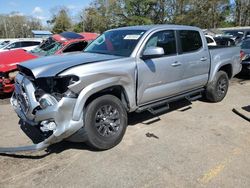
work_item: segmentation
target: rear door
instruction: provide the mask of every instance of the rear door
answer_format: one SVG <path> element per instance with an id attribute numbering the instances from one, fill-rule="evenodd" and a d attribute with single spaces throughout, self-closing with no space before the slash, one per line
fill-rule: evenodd
<path id="1" fill-rule="evenodd" d="M 183 67 L 179 61 L 179 57 L 177 55 L 177 51 L 176 32 L 173 30 L 163 30 L 152 33 L 146 40 L 142 46 L 141 55 L 145 49 L 149 47 L 155 46 L 163 48 L 165 53 L 162 57 L 147 59 L 139 58 L 137 62 L 138 74 L 138 81 L 137 100 L 139 105 L 141 105 L 155 101 L 164 98 L 169 97 L 182 91 L 180 83 L 182 78 L 183 71 Z"/>
<path id="2" fill-rule="evenodd" d="M 210 63 L 210 57 L 207 45 L 205 41 L 205 38 L 203 39 L 200 32 L 195 30 L 179 30 L 178 33 L 179 56 L 179 62 L 182 64 L 183 68 L 181 87 L 182 87 L 183 91 L 187 91 L 202 87 L 207 83 L 209 77 Z"/>

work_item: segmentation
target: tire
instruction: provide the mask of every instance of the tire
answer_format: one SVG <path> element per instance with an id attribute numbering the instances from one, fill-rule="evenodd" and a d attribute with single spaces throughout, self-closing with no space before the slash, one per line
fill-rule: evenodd
<path id="1" fill-rule="evenodd" d="M 111 148 L 119 144 L 123 137 L 125 133 L 127 126 L 127 113 L 121 101 L 116 97 L 112 95 L 106 95 L 98 97 L 94 100 L 87 106 L 84 121 L 85 119 L 85 127 L 87 134 L 87 144 L 93 148 L 99 150 L 106 150 Z"/>
<path id="2" fill-rule="evenodd" d="M 229 81 L 227 73 L 224 72 L 224 71 L 220 71 L 216 73 L 215 77 L 213 82 L 207 86 L 205 94 L 208 101 L 209 100 L 211 102 L 219 102 L 223 100 L 227 93 L 229 85 Z"/>

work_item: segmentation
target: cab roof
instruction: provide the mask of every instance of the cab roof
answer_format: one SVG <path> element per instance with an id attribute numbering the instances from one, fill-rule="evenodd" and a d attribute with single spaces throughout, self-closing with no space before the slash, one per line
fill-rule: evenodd
<path id="1" fill-rule="evenodd" d="M 200 30 L 200 28 L 192 26 L 179 25 L 167 24 L 161 24 L 157 25 L 145 25 L 133 26 L 123 27 L 115 29 L 113 30 L 144 30 L 146 31 L 158 29 L 181 29 L 196 30 Z"/>

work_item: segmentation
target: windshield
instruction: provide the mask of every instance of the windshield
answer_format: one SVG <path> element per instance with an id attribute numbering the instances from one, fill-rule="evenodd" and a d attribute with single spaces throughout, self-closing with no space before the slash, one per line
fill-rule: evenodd
<path id="1" fill-rule="evenodd" d="M 32 53 L 36 53 L 37 54 L 46 56 L 55 54 L 56 51 L 61 48 L 62 44 L 56 41 L 51 37 L 50 37 L 41 44 L 33 50 L 31 50 Z"/>
<path id="2" fill-rule="evenodd" d="M 95 40 L 84 50 L 85 52 L 96 53 L 106 54 L 113 55 L 122 56 L 126 57 L 130 56 L 138 42 L 142 36 L 145 32 L 145 30 L 112 30 L 106 32 L 100 36 Z"/>
<path id="3" fill-rule="evenodd" d="M 243 49 L 250 49 L 250 40 L 246 40 L 242 42 L 241 47 Z"/>
<path id="4" fill-rule="evenodd" d="M 0 48 L 2 48 L 8 45 L 10 41 L 5 41 L 0 43 Z"/>

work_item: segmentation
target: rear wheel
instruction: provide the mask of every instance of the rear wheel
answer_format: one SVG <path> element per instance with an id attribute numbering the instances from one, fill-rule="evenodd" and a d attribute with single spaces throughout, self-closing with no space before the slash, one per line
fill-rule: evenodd
<path id="1" fill-rule="evenodd" d="M 216 73 L 214 81 L 206 88 L 206 97 L 209 101 L 214 102 L 219 102 L 223 100 L 227 93 L 229 85 L 229 80 L 227 75 L 224 71 L 220 71 Z"/>
<path id="2" fill-rule="evenodd" d="M 94 100 L 87 106 L 85 116 L 85 127 L 87 134 L 87 144 L 96 149 L 100 150 L 104 150 L 109 149 L 117 145 L 122 139 L 125 133 L 127 125 L 127 113 L 123 105 L 120 100 L 116 97 L 112 95 L 104 95 Z"/>

